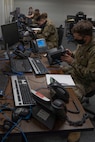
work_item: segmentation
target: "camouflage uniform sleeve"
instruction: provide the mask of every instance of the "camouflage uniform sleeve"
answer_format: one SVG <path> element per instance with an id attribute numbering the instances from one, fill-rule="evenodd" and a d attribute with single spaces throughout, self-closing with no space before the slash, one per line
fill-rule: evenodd
<path id="1" fill-rule="evenodd" d="M 81 64 L 78 64 L 77 60 L 75 58 L 71 64 L 72 67 L 75 73 L 79 78 L 87 80 L 95 80 L 95 46 L 93 46 L 93 47 L 89 52 L 87 56 L 87 61 L 84 56 L 84 58 L 81 62 Z"/>

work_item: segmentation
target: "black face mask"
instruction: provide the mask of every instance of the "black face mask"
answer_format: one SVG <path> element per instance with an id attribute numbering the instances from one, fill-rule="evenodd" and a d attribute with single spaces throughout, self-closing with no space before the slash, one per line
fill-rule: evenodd
<path id="1" fill-rule="evenodd" d="M 79 44 L 84 44 L 85 43 L 84 39 L 79 40 L 77 39 L 74 40 Z"/>

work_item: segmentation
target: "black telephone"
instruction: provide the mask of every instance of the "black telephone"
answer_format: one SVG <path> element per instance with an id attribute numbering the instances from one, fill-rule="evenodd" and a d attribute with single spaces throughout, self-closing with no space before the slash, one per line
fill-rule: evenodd
<path id="1" fill-rule="evenodd" d="M 14 54 L 21 58 L 28 58 L 30 56 L 31 52 L 32 51 L 25 50 L 24 45 L 23 44 L 19 44 L 14 52 Z"/>
<path id="2" fill-rule="evenodd" d="M 64 101 L 66 103 L 70 102 L 69 101 L 69 94 L 65 88 L 58 82 L 53 78 L 51 76 L 50 81 L 51 82 L 49 86 L 51 91 L 51 98 L 52 100 L 56 99 L 60 99 Z"/>
<path id="3" fill-rule="evenodd" d="M 50 65 L 58 64 L 58 63 L 62 62 L 61 57 L 62 56 L 66 54 L 67 52 L 63 46 L 60 46 L 60 48 L 53 48 L 48 50 L 47 53 L 47 58 Z"/>
<path id="4" fill-rule="evenodd" d="M 19 50 L 15 50 L 14 53 L 16 55 L 20 57 L 21 58 L 27 58 L 27 57 L 24 52 L 23 52 Z"/>

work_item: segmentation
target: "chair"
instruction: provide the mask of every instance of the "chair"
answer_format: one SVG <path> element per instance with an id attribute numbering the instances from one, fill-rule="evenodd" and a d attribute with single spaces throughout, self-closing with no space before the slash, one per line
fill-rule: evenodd
<path id="1" fill-rule="evenodd" d="M 64 29 L 62 25 L 61 25 L 57 28 L 58 36 L 58 46 L 59 48 L 62 44 L 63 37 L 64 33 Z"/>
<path id="2" fill-rule="evenodd" d="M 66 35 L 68 42 L 70 42 L 74 41 L 73 35 L 71 31 L 71 30 L 73 27 L 75 23 L 75 20 L 73 19 L 69 19 L 68 21 L 67 19 L 65 26 L 66 24 L 65 28 L 66 26 Z"/>
<path id="3" fill-rule="evenodd" d="M 91 102 L 91 98 L 93 98 L 95 94 L 95 90 L 94 90 L 90 92 L 85 95 L 85 97 L 83 97 L 81 102 L 85 111 L 92 115 L 94 117 L 90 117 L 94 120 L 95 120 L 95 110 L 91 109 L 91 105 L 92 107 Z"/>

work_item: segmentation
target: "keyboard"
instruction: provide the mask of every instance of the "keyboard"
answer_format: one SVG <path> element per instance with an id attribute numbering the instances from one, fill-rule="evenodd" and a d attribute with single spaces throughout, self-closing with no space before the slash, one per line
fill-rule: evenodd
<path id="1" fill-rule="evenodd" d="M 6 75 L 0 74 L 0 96 L 2 96 L 6 93 L 5 92 L 9 79 L 10 78 Z"/>
<path id="2" fill-rule="evenodd" d="M 33 97 L 33 93 L 32 95 L 29 85 L 29 84 L 26 77 L 24 75 L 22 76 L 18 76 L 15 75 L 11 76 L 11 77 L 13 92 L 14 99 L 15 105 L 16 106 L 26 106 L 35 105 L 36 103 Z"/>
<path id="3" fill-rule="evenodd" d="M 32 65 L 31 67 L 30 63 L 28 59 L 11 59 L 11 68 L 13 72 L 32 72 Z"/>
<path id="4" fill-rule="evenodd" d="M 47 69 L 43 64 L 40 59 L 36 57 L 37 58 L 30 58 L 29 56 L 28 60 L 29 58 L 30 64 L 31 64 L 34 71 L 36 75 L 43 75 L 48 73 L 48 70 Z"/>

